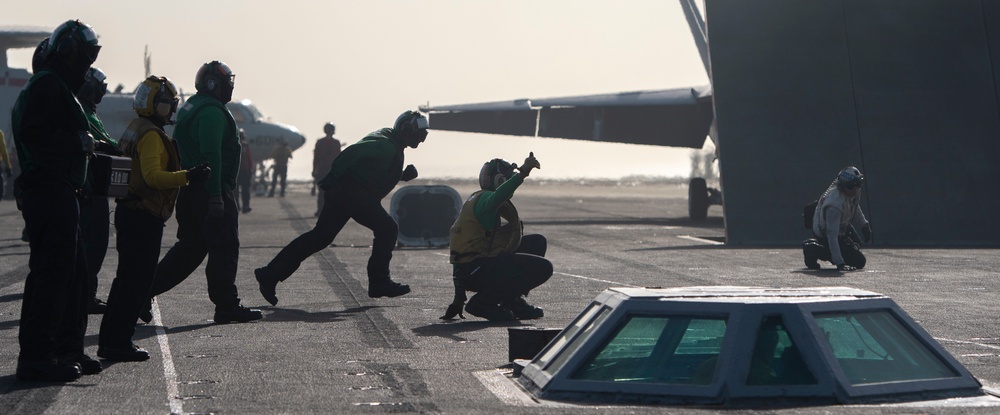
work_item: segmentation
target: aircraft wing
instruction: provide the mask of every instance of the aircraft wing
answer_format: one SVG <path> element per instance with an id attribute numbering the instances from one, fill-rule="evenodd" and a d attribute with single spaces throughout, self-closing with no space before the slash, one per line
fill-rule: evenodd
<path id="1" fill-rule="evenodd" d="M 429 114 L 431 129 L 522 136 L 531 136 L 695 148 L 702 148 L 713 119 L 711 91 L 709 86 L 555 98 L 533 99 L 442 106 L 424 106 L 420 108 Z"/>
<path id="2" fill-rule="evenodd" d="M 35 48 L 41 40 L 49 36 L 52 30 L 46 30 L 38 27 L 20 26 L 2 26 L 0 29 L 0 49 L 31 48 Z"/>

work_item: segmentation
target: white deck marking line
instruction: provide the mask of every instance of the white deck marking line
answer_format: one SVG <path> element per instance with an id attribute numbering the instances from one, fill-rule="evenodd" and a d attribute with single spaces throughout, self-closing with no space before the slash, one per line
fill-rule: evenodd
<path id="1" fill-rule="evenodd" d="M 641 286 L 606 280 L 595 278 L 565 273 L 559 272 L 554 272 L 554 274 L 564 275 L 565 276 L 582 279 L 612 284 L 616 286 L 641 287 Z"/>
<path id="2" fill-rule="evenodd" d="M 690 240 L 698 242 L 706 243 L 714 245 L 724 245 L 724 243 L 707 239 L 705 239 L 688 235 L 677 235 L 678 238 Z"/>
<path id="3" fill-rule="evenodd" d="M 957 340 L 942 338 L 935 337 L 936 340 L 940 341 L 957 343 L 962 344 L 973 345 L 985 348 L 996 350 L 1000 350 L 1000 346 L 980 343 L 969 341 Z"/>
<path id="4" fill-rule="evenodd" d="M 180 398 L 177 383 L 177 376 L 172 359 L 167 337 L 163 327 L 157 301 L 152 304 L 152 312 L 153 318 L 152 323 L 156 325 L 157 338 L 163 358 L 163 364 L 167 393 L 168 402 L 171 414 L 183 414 L 182 402 Z"/>

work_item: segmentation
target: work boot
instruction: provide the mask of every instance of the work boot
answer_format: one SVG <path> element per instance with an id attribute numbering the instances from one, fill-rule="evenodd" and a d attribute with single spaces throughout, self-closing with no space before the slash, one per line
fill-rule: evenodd
<path id="1" fill-rule="evenodd" d="M 59 362 L 55 360 L 31 361 L 24 361 L 18 360 L 16 371 L 16 376 L 19 380 L 28 381 L 65 382 L 73 381 L 79 379 L 82 375 L 81 369 L 78 364 L 72 363 Z"/>
<path id="2" fill-rule="evenodd" d="M 83 353 L 77 353 L 79 354 L 74 354 L 63 356 L 57 359 L 59 362 L 67 364 L 74 364 L 79 367 L 83 375 L 93 375 L 102 372 L 103 368 L 100 362 Z"/>
<path id="3" fill-rule="evenodd" d="M 95 297 L 90 301 L 88 302 L 87 306 L 87 310 L 88 314 L 93 315 L 104 314 L 107 308 L 107 304 L 103 301 Z"/>
<path id="4" fill-rule="evenodd" d="M 818 256 L 816 250 L 821 249 L 816 241 L 808 240 L 803 243 L 803 250 L 804 260 L 805 266 L 809 269 L 813 270 L 817 270 L 821 268 L 820 264 L 818 262 Z"/>
<path id="5" fill-rule="evenodd" d="M 135 344 L 130 343 L 128 347 L 118 348 L 100 346 L 97 352 L 98 356 L 106 360 L 120 362 L 147 361 L 150 357 L 149 353 L 145 350 L 136 346 Z"/>
<path id="6" fill-rule="evenodd" d="M 368 291 L 369 298 L 390 297 L 396 297 L 404 295 L 412 291 L 408 285 L 395 282 L 391 280 L 386 280 L 385 282 L 375 283 L 370 283 Z"/>
<path id="7" fill-rule="evenodd" d="M 260 310 L 246 308 L 241 305 L 237 305 L 230 308 L 224 308 L 216 307 L 214 318 L 215 324 L 240 323 L 261 319 L 263 316 Z"/>
<path id="8" fill-rule="evenodd" d="M 149 303 L 144 309 L 140 311 L 139 318 L 142 321 L 147 324 L 152 321 L 153 317 L 151 310 L 152 306 L 152 299 Z"/>
<path id="9" fill-rule="evenodd" d="M 276 286 L 278 281 L 268 276 L 263 268 L 258 268 L 254 270 L 255 278 L 259 285 L 259 290 L 263 297 L 273 306 L 278 303 L 278 299 L 276 296 Z"/>
<path id="10" fill-rule="evenodd" d="M 510 310 L 502 308 L 498 305 L 482 301 L 477 301 L 474 299 L 469 301 L 465 307 L 465 311 L 474 316 L 480 317 L 492 321 L 511 321 L 516 319 L 514 313 Z"/>
<path id="11" fill-rule="evenodd" d="M 513 313 L 514 317 L 520 320 L 525 319 L 536 319 L 544 316 L 543 309 L 528 304 L 523 297 L 519 296 L 517 298 L 501 302 L 500 307 Z"/>

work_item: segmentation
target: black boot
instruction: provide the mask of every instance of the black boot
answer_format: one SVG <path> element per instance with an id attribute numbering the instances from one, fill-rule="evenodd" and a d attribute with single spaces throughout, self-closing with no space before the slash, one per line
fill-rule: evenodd
<path id="1" fill-rule="evenodd" d="M 16 371 L 16 377 L 23 381 L 69 382 L 79 379 L 82 375 L 81 369 L 78 364 L 72 363 L 59 362 L 54 360 L 32 361 L 18 361 Z"/>
<path id="2" fill-rule="evenodd" d="M 215 324 L 240 323 L 261 319 L 263 316 L 260 310 L 246 308 L 241 305 L 237 305 L 230 308 L 224 308 L 216 307 L 214 318 Z"/>
<path id="3" fill-rule="evenodd" d="M 368 292 L 368 296 L 372 298 L 387 297 L 396 297 L 412 292 L 408 285 L 395 282 L 390 279 L 384 281 L 375 283 L 376 282 L 370 282 Z"/>
<path id="4" fill-rule="evenodd" d="M 276 290 L 277 280 L 267 275 L 264 268 L 257 268 L 254 272 L 255 278 L 259 285 L 259 290 L 263 297 L 273 306 L 277 304 L 278 300 L 276 296 Z"/>

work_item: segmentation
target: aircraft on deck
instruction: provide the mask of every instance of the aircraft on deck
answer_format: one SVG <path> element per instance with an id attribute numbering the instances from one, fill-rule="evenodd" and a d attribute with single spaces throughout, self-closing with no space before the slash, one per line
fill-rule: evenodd
<path id="1" fill-rule="evenodd" d="M 0 70 L 0 115 L 0 130 L 4 131 L 9 151 L 12 157 L 16 157 L 13 148 L 10 113 L 19 93 L 31 76 L 29 70 L 18 68 L 9 68 L 7 60 L 7 49 L 34 48 L 44 39 L 50 35 L 52 31 L 36 27 L 8 26 L 0 28 Z M 257 167 L 262 167 L 262 162 L 270 158 L 271 151 L 279 141 L 284 140 L 293 151 L 304 145 L 305 137 L 293 126 L 267 120 L 250 100 L 245 100 L 229 102 L 226 106 L 233 115 L 239 127 L 244 129 Z M 136 117 L 132 107 L 133 93 L 108 92 L 98 106 L 97 111 L 109 134 L 114 138 L 120 137 L 131 120 Z M 167 133 L 171 132 L 171 128 L 167 127 Z M 181 99 L 185 98 L 182 90 Z"/>
<path id="2" fill-rule="evenodd" d="M 714 130 L 714 115 L 711 85 L 671 89 L 538 99 L 519 99 L 508 101 L 438 106 L 422 105 L 420 109 L 429 114 L 431 129 L 466 132 L 640 144 L 701 149 L 707 136 L 717 145 Z M 695 220 L 705 220 L 710 205 L 721 205 L 721 191 L 708 187 L 704 178 L 692 178 L 689 187 L 689 216 Z M 680 0 L 706 71 L 710 75 L 705 23 L 693 0 Z"/>

